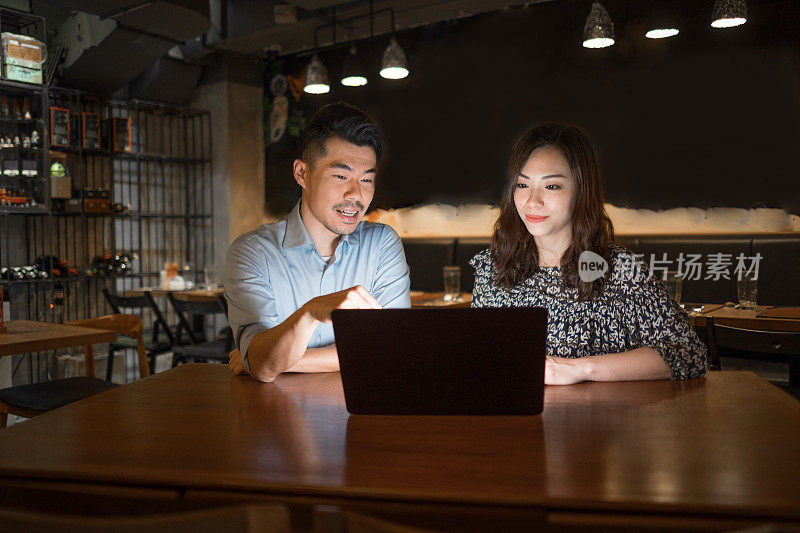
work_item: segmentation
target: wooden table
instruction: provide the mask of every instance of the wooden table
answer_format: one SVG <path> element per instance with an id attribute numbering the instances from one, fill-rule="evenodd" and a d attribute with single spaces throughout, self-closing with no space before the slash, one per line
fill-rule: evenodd
<path id="1" fill-rule="evenodd" d="M 35 499 L 89 508 L 102 498 L 101 513 L 120 505 L 132 513 L 138 503 L 147 509 L 240 502 L 248 500 L 279 501 L 300 509 L 317 504 L 334 505 L 417 524 L 464 531 L 531 529 L 547 523 L 571 527 L 577 524 L 726 528 L 800 520 L 800 402 L 751 373 L 721 372 L 686 382 L 593 383 L 546 388 L 544 414 L 530 417 L 419 417 L 349 416 L 345 409 L 339 374 L 283 374 L 272 384 L 261 384 L 248 377 L 234 377 L 224 365 L 185 365 L 65 407 L 0 432 L 0 503 L 25 506 Z"/>
<path id="2" fill-rule="evenodd" d="M 209 301 L 216 300 L 218 295 L 223 293 L 223 288 L 219 288 L 211 290 L 201 289 L 192 289 L 188 290 L 180 289 L 171 290 L 158 287 L 142 287 L 144 288 L 129 289 L 125 292 L 129 296 L 143 296 L 145 291 L 150 291 L 155 297 L 166 297 L 166 293 L 172 293 L 176 298 L 197 301 Z M 411 296 L 412 307 L 449 307 L 447 308 L 469 307 L 472 299 L 472 293 L 461 293 L 459 301 L 451 302 L 446 302 L 443 300 L 444 292 L 434 292 L 412 291 Z"/>
<path id="3" fill-rule="evenodd" d="M 223 293 L 223 288 L 207 289 L 166 289 L 162 287 L 141 287 L 141 288 L 126 289 L 125 296 L 143 296 L 146 291 L 150 291 L 153 296 L 157 297 L 166 298 L 167 293 L 172 293 L 176 298 L 180 299 L 196 301 L 216 301 L 219 295 Z"/>
<path id="4" fill-rule="evenodd" d="M 692 325 L 698 327 L 705 327 L 706 323 L 705 317 L 712 316 L 716 323 L 739 328 L 770 331 L 800 332 L 800 320 L 788 318 L 763 318 L 755 316 L 766 310 L 770 306 L 757 306 L 753 310 L 738 309 L 731 307 L 720 307 L 714 306 L 707 312 L 689 314 Z"/>
<path id="5" fill-rule="evenodd" d="M 433 292 L 411 291 L 411 308 L 428 308 L 432 307 L 439 308 L 469 308 L 472 300 L 472 293 L 461 293 L 457 301 L 444 301 L 444 292 Z"/>
<path id="6" fill-rule="evenodd" d="M 22 320 L 6 322 L 8 332 L 0 335 L 0 356 L 19 354 L 69 347 L 112 342 L 117 338 L 117 333 L 113 331 L 59 324 Z"/>

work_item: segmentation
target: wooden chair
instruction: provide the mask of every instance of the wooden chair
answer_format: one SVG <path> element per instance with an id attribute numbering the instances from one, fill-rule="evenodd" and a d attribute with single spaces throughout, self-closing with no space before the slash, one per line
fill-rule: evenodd
<path id="1" fill-rule="evenodd" d="M 138 310 L 143 311 L 148 309 L 152 311 L 154 317 L 152 327 L 148 329 L 144 329 L 143 336 L 149 362 L 151 374 L 155 372 L 155 361 L 157 355 L 171 351 L 174 344 L 173 332 L 169 326 L 161 310 L 156 303 L 150 292 L 145 292 L 143 296 L 122 296 L 111 293 L 106 287 L 102 291 L 114 314 L 123 314 L 122 309 Z M 118 351 L 136 348 L 135 339 L 122 337 L 111 344 L 108 364 L 106 370 L 106 380 L 111 382 L 113 371 L 113 354 Z"/>
<path id="2" fill-rule="evenodd" d="M 13 387 L 0 390 L 0 428 L 6 427 L 8 414 L 13 414 L 29 418 L 108 390 L 118 385 L 96 378 L 95 373 L 94 351 L 90 344 L 84 348 L 85 377 L 76 377 Z M 108 330 L 137 339 L 137 346 L 140 374 L 142 378 L 149 376 L 150 372 L 143 337 L 143 330 L 141 318 L 135 315 L 115 314 L 96 318 L 67 322 L 69 325 Z"/>
<path id="3" fill-rule="evenodd" d="M 204 333 L 201 329 L 202 323 L 202 316 L 212 314 L 227 314 L 227 303 L 223 296 L 219 295 L 216 300 L 202 301 L 183 300 L 176 297 L 171 292 L 167 296 L 179 320 L 175 337 L 177 341 L 173 347 L 173 367 L 183 362 L 208 362 L 227 363 L 229 354 L 233 347 L 233 338 L 230 328 L 226 328 L 222 338 L 207 340 Z"/>
<path id="4" fill-rule="evenodd" d="M 721 347 L 757 353 L 789 356 L 790 371 L 789 380 L 789 386 L 795 388 L 800 386 L 800 332 L 780 332 L 743 329 L 715 323 L 714 317 L 706 317 L 706 324 L 708 339 L 709 369 L 720 370 L 719 348 Z"/>

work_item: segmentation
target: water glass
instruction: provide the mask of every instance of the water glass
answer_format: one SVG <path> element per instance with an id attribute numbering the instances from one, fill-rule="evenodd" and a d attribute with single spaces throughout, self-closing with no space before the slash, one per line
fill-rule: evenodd
<path id="1" fill-rule="evenodd" d="M 213 290 L 218 287 L 217 280 L 217 270 L 216 265 L 212 263 L 205 266 L 204 271 L 204 285 L 207 290 Z"/>
<path id="2" fill-rule="evenodd" d="M 678 304 L 680 304 L 682 293 L 682 275 L 676 271 L 667 271 L 664 276 L 663 282 L 671 299 L 672 299 Z"/>
<path id="3" fill-rule="evenodd" d="M 460 266 L 445 266 L 443 269 L 444 291 L 444 295 L 443 299 L 446 301 L 454 301 L 459 299 L 460 291 Z"/>
<path id="4" fill-rule="evenodd" d="M 739 277 L 737 280 L 737 289 L 740 308 L 745 309 L 754 309 L 757 302 L 757 276 L 755 272 L 741 272 Z"/>

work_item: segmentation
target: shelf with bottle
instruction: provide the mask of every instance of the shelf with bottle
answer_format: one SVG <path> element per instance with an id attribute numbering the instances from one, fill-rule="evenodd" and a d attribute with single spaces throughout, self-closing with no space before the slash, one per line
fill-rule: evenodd
<path id="1" fill-rule="evenodd" d="M 26 118 L 21 118 L 0 116 L 0 123 L 8 123 L 31 124 L 39 124 L 42 122 L 42 118 L 38 117 Z"/>
<path id="2" fill-rule="evenodd" d="M 116 205 L 112 202 L 112 211 L 108 212 L 64 211 L 52 211 L 60 216 L 77 216 L 98 217 L 108 217 L 138 219 L 176 220 L 183 220 L 187 219 L 191 220 L 208 219 L 213 219 L 213 214 L 183 214 L 133 211 L 125 208 L 114 210 Z M 118 206 L 122 204 L 115 204 Z"/>
<path id="3" fill-rule="evenodd" d="M 131 273 L 127 273 L 123 275 L 110 276 L 96 275 L 91 275 L 85 271 L 74 275 L 59 277 L 52 277 L 36 279 L 31 279 L 27 278 L 18 280 L 16 279 L 11 280 L 4 278 L 0 278 L 0 284 L 5 285 L 28 285 L 35 284 L 39 285 L 44 284 L 70 283 L 96 281 L 102 281 L 110 279 L 132 279 L 159 278 L 159 272 Z"/>
<path id="4" fill-rule="evenodd" d="M 7 90 L 19 90 L 32 93 L 38 95 L 43 95 L 47 87 L 41 85 L 22 82 L 0 78 L 0 89 Z"/>
<path id="5" fill-rule="evenodd" d="M 10 212 L 20 210 L 30 210 L 30 212 L 41 212 L 46 211 L 46 206 L 38 201 L 36 197 L 41 197 L 41 193 L 39 184 L 29 178 L 21 177 L 12 177 L 2 176 L 0 179 L 0 212 Z"/>
<path id="6" fill-rule="evenodd" d="M 41 120 L 41 117 L 36 117 L 31 108 L 31 100 L 29 96 L 12 94 L 10 98 L 8 93 L 3 93 L 0 99 L 0 120 L 17 122 Z"/>
<path id="7" fill-rule="evenodd" d="M 57 256 L 47 255 L 36 257 L 35 264 L 0 268 L 0 279 L 7 283 L 29 283 L 76 280 L 76 281 L 106 278 L 140 277 L 155 276 L 159 273 L 147 273 L 133 272 L 138 266 L 138 254 L 134 252 L 120 252 L 95 256 L 90 265 L 83 267 L 70 265 L 66 260 L 60 260 Z"/>
<path id="8" fill-rule="evenodd" d="M 93 155 L 113 158 L 144 161 L 149 162 L 174 163 L 187 164 L 199 164 L 210 163 L 210 158 L 188 158 L 167 156 L 163 154 L 149 153 L 123 152 L 117 152 L 100 149 L 94 149 L 51 145 L 50 150 L 54 151 L 87 155 Z"/>
<path id="9" fill-rule="evenodd" d="M 0 83 L 0 213 L 43 213 L 48 211 L 46 200 L 47 186 L 42 171 L 44 163 L 43 142 L 44 125 L 42 119 L 42 93 L 24 84 L 7 83 L 7 79 L 5 83 Z"/>

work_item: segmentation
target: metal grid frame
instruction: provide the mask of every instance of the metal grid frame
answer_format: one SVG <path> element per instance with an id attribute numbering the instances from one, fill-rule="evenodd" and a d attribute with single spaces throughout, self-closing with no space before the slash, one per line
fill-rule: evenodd
<path id="1" fill-rule="evenodd" d="M 110 190 L 112 201 L 132 206 L 130 211 L 116 214 L 64 213 L 49 212 L 41 214 L 0 212 L 0 268 L 34 264 L 37 257 L 44 255 L 56 256 L 78 269 L 78 275 L 40 280 L 2 281 L 11 305 L 11 318 L 58 322 L 105 314 L 111 311 L 102 293 L 104 287 L 121 295 L 134 288 L 157 285 L 162 265 L 168 260 L 191 266 L 191 271 L 183 272 L 198 285 L 205 265 L 213 263 L 213 201 L 211 175 L 211 134 L 209 113 L 140 100 L 104 99 L 89 96 L 79 91 L 50 87 L 46 92 L 46 110 L 51 106 L 68 108 L 71 113 L 98 112 L 101 118 L 129 117 L 131 121 L 131 153 L 118 153 L 101 144 L 101 150 L 54 147 L 49 149 L 67 153 L 67 166 L 71 172 L 73 188 L 92 187 Z M 118 277 L 89 275 L 89 267 L 94 256 L 118 251 L 133 252 L 139 256 L 131 271 Z M 54 351 L 21 357 L 14 356 L 14 382 L 25 382 L 20 367 L 27 360 L 28 381 L 49 379 L 54 373 Z M 146 326 L 152 323 L 152 314 L 148 309 L 142 316 Z M 161 305 L 163 311 L 168 310 L 165 300 Z M 176 319 L 169 313 L 171 323 Z"/>

